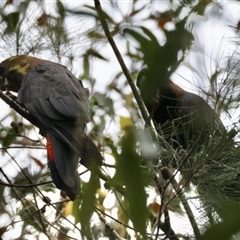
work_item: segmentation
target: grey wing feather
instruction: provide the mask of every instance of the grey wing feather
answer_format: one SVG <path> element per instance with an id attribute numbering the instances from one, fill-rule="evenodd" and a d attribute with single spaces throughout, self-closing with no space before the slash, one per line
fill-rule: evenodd
<path id="1" fill-rule="evenodd" d="M 88 109 L 88 93 L 82 85 L 80 81 L 76 78 L 64 67 L 60 65 L 55 63 L 48 64 L 40 64 L 29 70 L 24 80 L 18 96 L 19 102 L 26 106 L 29 111 L 37 109 L 38 113 L 44 116 L 48 116 L 50 118 L 61 120 L 65 117 L 80 117 L 82 121 L 86 123 L 89 122 Z M 31 113 L 33 114 L 37 112 Z"/>
<path id="2" fill-rule="evenodd" d="M 186 92 L 186 94 L 182 97 L 181 102 L 181 107 L 183 114 L 184 115 L 188 115 L 192 119 L 197 119 L 199 123 L 199 124 L 203 125 L 205 122 L 205 127 L 213 130 L 217 128 L 220 132 L 224 133 L 227 131 L 226 130 L 221 120 L 211 107 L 200 97 L 194 94 L 190 94 Z"/>

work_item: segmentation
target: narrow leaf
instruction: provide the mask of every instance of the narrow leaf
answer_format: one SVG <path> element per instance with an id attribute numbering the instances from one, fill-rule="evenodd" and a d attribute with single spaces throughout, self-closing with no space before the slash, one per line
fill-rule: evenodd
<path id="1" fill-rule="evenodd" d="M 78 11 L 67 9 L 66 11 L 73 14 L 78 15 L 80 15 L 88 17 L 92 17 L 96 19 L 98 19 L 98 15 L 97 17 L 96 13 L 84 10 Z"/>
<path id="2" fill-rule="evenodd" d="M 61 1 L 59 0 L 57 0 L 56 4 L 57 8 L 57 11 L 59 15 L 60 15 L 62 20 L 65 18 L 66 12 L 65 8 Z"/>
<path id="3" fill-rule="evenodd" d="M 160 47 L 159 43 L 157 39 L 153 33 L 148 29 L 142 26 L 141 28 L 144 33 L 150 38 L 153 44 L 155 44 L 155 45 Z"/>
<path id="4" fill-rule="evenodd" d="M 88 49 L 90 50 L 87 50 L 86 54 L 100 59 L 103 60 L 107 61 L 107 58 L 106 58 L 100 54 L 100 53 L 93 49 Z"/>
<path id="5" fill-rule="evenodd" d="M 79 215 L 80 210 L 80 206 L 82 202 L 82 199 L 80 198 L 78 198 L 74 200 L 72 210 L 72 214 L 75 218 L 75 224 L 79 223 L 80 221 L 80 213 Z"/>
<path id="6" fill-rule="evenodd" d="M 88 235 L 90 234 L 90 220 L 92 216 L 94 209 L 95 198 L 95 194 L 99 185 L 99 179 L 97 173 L 97 169 L 95 168 L 93 168 L 91 174 L 91 176 L 89 182 L 83 185 L 83 195 L 81 208 L 80 213 L 80 219 L 81 227 L 83 234 Z"/>
<path id="7" fill-rule="evenodd" d="M 144 45 L 148 45 L 150 41 L 148 38 L 145 38 L 147 37 L 137 31 L 133 29 L 128 28 L 124 28 L 122 31 L 123 35 L 129 34 L 131 36 L 137 41 L 139 42 L 141 46 Z"/>
<path id="8" fill-rule="evenodd" d="M 138 231 L 144 238 L 145 234 L 146 224 L 147 214 L 148 214 L 146 205 L 147 195 L 144 188 L 145 177 L 140 165 L 140 158 L 135 149 L 136 147 L 136 139 L 134 131 L 134 128 L 128 128 L 122 140 L 122 152 L 119 157 L 119 161 L 117 163 L 117 170 L 122 179 L 122 181 L 125 186 L 126 193 L 125 196 L 128 203 L 129 207 L 130 218 L 136 231 Z"/>

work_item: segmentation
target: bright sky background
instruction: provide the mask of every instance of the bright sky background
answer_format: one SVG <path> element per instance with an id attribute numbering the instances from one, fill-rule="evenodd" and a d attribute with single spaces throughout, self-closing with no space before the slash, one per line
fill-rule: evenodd
<path id="1" fill-rule="evenodd" d="M 205 17 L 193 17 L 192 20 L 197 23 L 194 28 L 195 38 L 196 42 L 193 46 L 193 50 L 189 55 L 187 59 L 193 64 L 195 68 L 205 68 L 209 75 L 214 71 L 214 65 L 211 59 L 215 60 L 221 51 L 226 56 L 233 54 L 232 53 L 235 49 L 231 42 L 231 38 L 236 37 L 230 26 L 235 26 L 240 17 L 240 5 L 231 1 L 225 1 L 223 9 L 219 9 L 212 5 L 207 8 Z M 107 85 L 111 82 L 113 77 L 117 71 L 120 71 L 120 67 L 109 45 L 102 48 L 104 49 L 99 48 L 101 53 L 109 58 L 109 62 L 99 61 L 94 61 L 92 66 L 93 70 L 93 77 L 97 80 L 96 89 L 103 91 Z M 192 83 L 202 87 L 207 88 L 206 79 L 196 79 L 196 78 L 191 69 L 183 65 L 178 69 L 177 73 L 172 76 L 173 80 L 187 90 L 199 93 L 198 88 L 194 88 Z M 186 217 L 179 216 L 175 217 L 175 221 L 172 222 L 173 229 L 177 232 L 187 233 L 191 232 L 191 228 Z M 7 157 L 5 160 L 0 162 L 0 167 L 4 167 L 7 163 L 9 166 L 9 174 L 14 176 L 16 167 Z M 163 12 L 168 7 L 165 1 L 156 1 L 152 7 L 155 11 L 159 11 Z M 90 1 L 66 1 L 65 3 L 72 8 L 80 6 L 82 4 L 89 4 L 94 2 L 89 0 Z M 9 111 L 9 107 L 1 101 L 0 103 L 1 109 L 1 114 L 0 121 Z M 121 9 L 123 11 L 127 11 L 129 6 L 129 1 L 116 1 Z M 158 27 L 152 23 L 153 21 L 137 22 L 155 31 Z M 125 42 L 118 37 L 114 37 L 122 53 L 125 52 L 123 42 Z M 202 58 L 205 58 L 205 66 L 199 65 L 202 59 L 197 59 L 200 51 L 204 52 L 204 57 L 202 54 Z M 46 9 L 53 9 L 52 1 L 46 1 Z M 72 71 L 79 75 L 79 63 L 78 62 Z M 102 5 L 103 9 L 109 9 L 108 3 L 102 0 Z M 116 124 L 110 124 L 109 131 L 116 131 Z M 120 107 L 117 112 L 122 115 L 123 114 L 129 114 Z M 46 157 L 44 152 L 39 152 L 39 158 L 43 159 Z M 11 230 L 7 235 L 5 239 L 13 239 Z M 116 12 L 111 12 L 112 16 L 119 18 L 117 10 Z M 9 119 L 5 119 L 4 121 L 1 121 L 3 125 L 9 124 Z M 222 16 L 220 19 L 216 13 L 221 10 Z M 160 42 L 162 36 L 157 32 Z M 19 160 L 24 162 L 26 160 L 20 157 Z M 128 63 L 130 59 L 126 59 L 126 63 Z M 0 61 L 3 60 L 1 56 Z M 23 156 L 27 156 L 24 153 Z M 197 204 L 196 202 L 192 204 Z"/>

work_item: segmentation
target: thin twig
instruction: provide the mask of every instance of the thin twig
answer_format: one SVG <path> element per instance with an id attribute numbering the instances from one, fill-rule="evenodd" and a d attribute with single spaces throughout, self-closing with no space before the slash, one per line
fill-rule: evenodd
<path id="1" fill-rule="evenodd" d="M 132 230 L 136 230 L 134 228 L 126 224 L 125 224 L 117 219 L 106 213 L 99 208 L 95 206 L 96 209 L 104 215 L 118 223 L 123 226 Z"/>
<path id="2" fill-rule="evenodd" d="M 198 238 L 200 235 L 200 231 L 197 224 L 192 211 L 185 196 L 181 190 L 178 183 L 177 182 L 171 173 L 169 171 L 169 175 L 170 177 L 171 183 L 176 193 L 180 199 L 186 212 L 192 227 L 196 238 Z"/>
<path id="3" fill-rule="evenodd" d="M 158 222 L 158 227 L 165 233 L 166 237 L 170 240 L 179 240 L 179 239 L 176 234 L 171 227 L 170 221 L 170 217 L 167 209 L 165 209 L 164 212 L 164 216 L 165 218 L 163 223 L 160 219 Z M 155 240 L 158 239 L 158 234 L 159 236 L 158 232 L 155 237 Z"/>
<path id="4" fill-rule="evenodd" d="M 168 208 L 167 210 L 165 202 L 164 198 L 165 190 L 165 186 L 163 189 L 160 185 L 158 178 L 155 175 L 154 181 L 156 185 L 160 195 L 161 195 L 161 202 L 160 206 L 165 206 L 164 208 L 161 208 L 161 211 L 159 211 L 157 218 L 156 224 L 158 228 L 155 236 L 155 240 L 158 239 L 159 233 L 159 228 L 163 231 L 167 238 L 168 238 L 171 240 L 178 240 L 178 238 L 171 226 L 170 222 L 170 218 L 168 212 Z M 163 223 L 161 220 L 162 212 L 164 213 L 165 220 Z"/>
<path id="5" fill-rule="evenodd" d="M 18 197 L 24 208 L 26 212 L 30 215 L 33 214 L 29 211 L 28 207 L 23 200 L 21 196 L 21 194 L 17 189 L 16 190 L 14 186 L 13 189 L 13 190 Z M 5 178 L 7 182 L 8 180 L 9 184 L 12 184 L 11 180 L 8 177 L 5 173 L 1 167 L 0 170 L 0 171 Z M 43 233 L 48 237 L 47 233 L 44 230 L 43 223 L 42 221 L 40 226 L 39 220 L 38 222 L 36 218 L 36 221 L 35 221 L 39 228 L 41 229 L 41 224 L 43 228 Z M 32 215 L 34 219 L 36 217 Z"/>
<path id="6" fill-rule="evenodd" d="M 8 149 L 24 149 L 22 148 L 27 149 L 42 150 L 46 150 L 46 147 L 38 146 L 31 146 L 27 145 L 29 146 L 25 145 L 24 146 L 20 145 L 15 145 L 17 146 L 13 146 L 1 147 L 0 150 L 4 151 Z M 18 142 L 17 144 L 19 144 Z"/>
<path id="7" fill-rule="evenodd" d="M 36 208 L 38 209 L 39 213 L 39 218 L 43 233 L 46 235 L 47 235 L 43 220 L 43 218 L 37 204 L 35 196 L 34 195 L 35 195 L 33 192 L 34 199 L 34 200 L 36 203 Z M 11 158 L 19 168 L 26 179 L 32 184 L 34 183 L 31 180 L 25 172 L 14 158 L 10 155 L 8 151 L 5 151 Z M 37 186 L 36 189 L 38 190 Z"/>
<path id="8" fill-rule="evenodd" d="M 1 179 L 0 181 L 0 185 L 9 187 L 20 188 L 27 188 L 31 187 L 30 188 L 34 187 L 48 184 L 52 183 L 52 181 L 48 181 L 40 183 L 32 184 L 22 184 L 20 185 L 7 183 L 2 181 Z"/>
<path id="9" fill-rule="evenodd" d="M 28 112 L 15 101 L 8 96 L 2 91 L 0 89 L 0 98 L 12 108 L 22 116 L 34 125 L 38 127 L 39 127 L 39 124 L 36 118 L 28 113 Z"/>
<path id="10" fill-rule="evenodd" d="M 99 218 L 110 231 L 114 236 L 116 239 L 122 240 L 124 239 L 120 236 L 119 235 L 116 231 L 116 230 L 111 227 L 109 223 L 107 223 L 106 219 L 104 217 L 99 211 L 95 210 L 95 211 L 99 217 Z"/>
<path id="11" fill-rule="evenodd" d="M 39 215 L 41 211 L 44 206 L 40 209 L 35 211 L 36 212 L 28 213 L 30 214 L 25 217 L 21 217 L 21 220 L 19 220 L 13 221 L 6 226 L 6 228 L 7 228 L 13 225 L 18 223 L 23 222 L 30 219 L 31 218 L 33 218 L 36 213 L 39 213 Z M 72 239 L 76 240 L 76 238 L 74 238 L 66 234 L 65 232 L 61 231 L 61 229 L 59 229 L 50 222 L 46 220 L 46 218 L 43 219 L 47 222 L 48 225 L 52 227 L 59 232 L 70 239 Z M 51 239 L 53 238 L 50 238 L 48 235 L 48 239 Z M 54 203 L 55 204 L 58 202 Z"/>
<path id="12" fill-rule="evenodd" d="M 51 203 L 49 201 L 49 205 L 53 207 L 61 216 L 75 228 L 80 232 L 81 232 L 81 229 L 79 228 L 67 218 Z M 23 174 L 30 183 L 32 186 L 33 184 L 33 183 L 31 179 L 27 176 L 21 167 L 18 163 L 11 155 L 7 150 L 6 152 L 11 158 L 19 168 Z M 34 186 L 34 187 L 39 193 L 42 197 L 46 197 L 45 196 L 37 186 Z"/>

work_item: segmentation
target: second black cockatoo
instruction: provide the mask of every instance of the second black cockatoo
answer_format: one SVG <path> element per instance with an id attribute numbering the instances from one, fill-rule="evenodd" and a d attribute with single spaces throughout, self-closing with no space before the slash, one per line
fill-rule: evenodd
<path id="1" fill-rule="evenodd" d="M 171 142 L 173 148 L 182 147 L 185 149 L 192 145 L 197 141 L 199 141 L 206 144 L 209 138 L 214 134 L 221 134 L 226 133 L 226 129 L 220 119 L 211 107 L 206 102 L 204 99 L 197 95 L 186 91 L 174 83 L 169 79 L 161 79 L 160 75 L 158 81 L 153 79 L 157 77 L 157 75 L 152 73 L 150 69 L 144 68 L 139 72 L 137 80 L 137 85 L 141 91 L 141 95 L 154 122 L 161 127 L 166 127 L 166 130 L 162 129 L 166 134 L 166 139 Z M 157 87 L 151 87 L 153 81 L 158 83 Z"/>
<path id="2" fill-rule="evenodd" d="M 40 134 L 47 138 L 47 149 L 48 163 L 53 181 L 57 187 L 65 192 L 72 201 L 80 193 L 80 182 L 77 170 L 80 158 L 83 165 L 90 169 L 94 164 L 101 165 L 102 161 L 102 156 L 93 141 L 86 136 L 85 131 L 86 125 L 89 121 L 88 104 L 89 92 L 84 88 L 82 82 L 77 79 L 65 66 L 49 61 L 25 55 L 20 55 L 9 58 L 0 63 L 0 73 L 2 89 L 10 91 L 18 92 L 17 100 L 29 113 L 33 117 L 35 125 L 40 129 Z"/>
<path id="3" fill-rule="evenodd" d="M 157 125 L 166 126 L 167 121 L 169 123 L 168 127 L 167 140 L 173 140 L 172 144 L 175 148 L 181 146 L 186 149 L 191 142 L 195 142 L 199 138 L 209 138 L 213 132 L 214 127 L 220 129 L 220 131 L 225 131 L 223 124 L 215 112 L 201 97 L 184 90 L 170 80 L 169 79 L 174 70 L 182 61 L 179 57 L 180 52 L 184 57 L 186 50 L 190 49 L 194 36 L 185 28 L 187 17 L 175 23 L 175 29 L 171 31 L 164 30 L 166 41 L 164 45 L 160 45 L 157 38 L 148 30 L 142 27 L 142 34 L 133 29 L 127 29 L 124 31 L 136 39 L 139 44 L 138 50 L 143 54 L 143 62 L 147 67 L 140 71 L 137 78 L 137 85 L 141 92 L 142 97 L 150 114 Z M 210 134 L 210 128 L 212 132 Z"/>
<path id="4" fill-rule="evenodd" d="M 170 80 L 172 74 L 183 61 L 185 55 L 192 45 L 193 37 L 192 33 L 185 29 L 187 17 L 175 23 L 175 29 L 171 31 L 164 30 L 166 40 L 165 44 L 159 44 L 158 39 L 149 30 L 144 28 L 139 29 L 126 29 L 125 32 L 134 38 L 138 44 L 137 51 L 141 53 L 144 66 L 147 66 L 139 72 L 137 79 L 137 85 L 140 90 L 143 99 L 152 119 L 155 123 L 159 136 L 159 142 L 161 157 L 161 164 L 179 170 L 184 180 L 190 181 L 196 186 L 201 198 L 209 206 L 213 207 L 221 216 L 221 200 L 230 198 L 240 197 L 239 190 L 239 148 L 235 147 L 234 138 L 234 134 L 229 134 L 225 128 L 219 117 L 203 98 L 195 94 L 186 91 Z M 153 159 L 147 155 L 143 157 L 151 160 L 159 166 L 159 161 L 158 156 Z"/>

